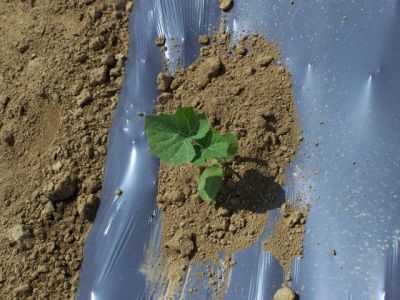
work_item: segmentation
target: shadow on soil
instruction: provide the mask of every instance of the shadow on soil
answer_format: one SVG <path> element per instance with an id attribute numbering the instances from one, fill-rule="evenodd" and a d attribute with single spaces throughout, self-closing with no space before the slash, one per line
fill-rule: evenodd
<path id="1" fill-rule="evenodd" d="M 260 171 L 254 168 L 246 171 L 243 176 L 233 175 L 233 177 L 239 178 L 238 182 L 228 178 L 224 183 L 221 189 L 221 195 L 218 197 L 217 202 L 218 206 L 224 207 L 234 212 L 242 210 L 255 212 L 258 213 L 264 213 L 270 210 L 280 207 L 284 201 L 284 191 L 280 185 L 275 182 L 275 177 L 263 175 Z M 261 160 L 255 160 L 250 158 L 245 161 L 253 162 L 260 166 L 266 166 L 266 162 Z"/>

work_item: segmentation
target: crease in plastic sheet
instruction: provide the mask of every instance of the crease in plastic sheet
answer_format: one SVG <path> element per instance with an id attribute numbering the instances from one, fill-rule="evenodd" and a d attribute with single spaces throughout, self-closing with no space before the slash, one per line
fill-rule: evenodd
<path id="1" fill-rule="evenodd" d="M 257 31 L 281 46 L 283 60 L 292 74 L 293 90 L 305 140 L 294 163 L 287 170 L 290 184 L 285 187 L 286 197 L 294 201 L 299 195 L 313 206 L 308 218 L 304 243 L 304 259 L 294 259 L 292 267 L 292 288 L 304 299 L 400 299 L 399 241 L 400 237 L 400 100 L 400 2 L 395 0 L 338 1 L 332 0 L 295 1 L 292 6 L 289 1 L 255 0 L 236 0 L 234 7 L 227 17 L 227 26 L 236 36 Z M 158 295 L 151 292 L 150 283 L 141 267 L 156 265 L 161 236 L 162 217 L 155 203 L 157 180 L 158 161 L 146 151 L 146 141 L 143 131 L 144 119 L 136 115 L 137 111 L 153 113 L 157 94 L 155 83 L 156 76 L 162 68 L 162 57 L 153 42 L 159 35 L 167 35 L 168 56 L 172 70 L 179 61 L 183 65 L 189 65 L 199 54 L 198 35 L 212 33 L 218 26 L 220 15 L 217 0 L 136 0 L 130 23 L 130 49 L 122 91 L 110 135 L 106 168 L 100 208 L 86 244 L 77 295 L 77 299 L 157 299 L 164 291 L 160 284 Z M 228 275 L 225 299 L 270 299 L 284 279 L 283 272 L 277 261 L 269 254 L 261 250 L 262 239 L 251 247 L 235 254 L 236 264 Z M 207 287 L 207 282 L 196 277 L 197 273 L 205 267 L 195 265 L 188 271 L 181 299 L 212 299 L 213 295 Z M 270 215 L 269 229 L 280 212 L 272 211 Z M 186 293 L 189 286 L 196 286 L 197 292 L 193 294 Z M 119 187 L 124 193 L 115 198 L 114 190 Z M 333 256 L 329 249 L 336 249 L 337 255 Z"/>

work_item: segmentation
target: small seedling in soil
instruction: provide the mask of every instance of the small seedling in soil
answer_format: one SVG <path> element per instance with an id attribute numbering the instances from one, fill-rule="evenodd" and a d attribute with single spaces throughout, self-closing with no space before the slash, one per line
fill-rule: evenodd
<path id="1" fill-rule="evenodd" d="M 231 133 L 219 134 L 215 128 L 211 127 L 206 115 L 191 107 L 182 107 L 172 114 L 147 115 L 145 121 L 145 130 L 148 140 L 150 152 L 162 160 L 168 165 L 178 165 L 189 163 L 200 168 L 202 172 L 199 179 L 198 188 L 198 194 L 204 201 L 209 202 L 214 201 L 220 189 L 224 175 L 224 169 L 226 162 L 233 159 L 237 152 L 238 148 L 238 144 L 236 136 Z"/>

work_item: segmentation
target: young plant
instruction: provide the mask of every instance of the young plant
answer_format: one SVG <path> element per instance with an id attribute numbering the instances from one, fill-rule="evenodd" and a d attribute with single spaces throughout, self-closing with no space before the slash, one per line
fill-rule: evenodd
<path id="1" fill-rule="evenodd" d="M 222 134 L 218 133 L 216 129 L 212 128 L 205 114 L 198 111 L 191 107 L 182 107 L 172 114 L 147 115 L 145 121 L 145 132 L 147 136 L 150 151 L 168 165 L 177 165 L 189 163 L 199 167 L 203 170 L 198 183 L 198 194 L 204 201 L 209 202 L 214 201 L 219 191 L 223 181 L 224 171 L 224 165 L 228 160 L 233 159 L 237 152 L 238 148 L 238 143 L 236 137 L 231 133 Z"/>

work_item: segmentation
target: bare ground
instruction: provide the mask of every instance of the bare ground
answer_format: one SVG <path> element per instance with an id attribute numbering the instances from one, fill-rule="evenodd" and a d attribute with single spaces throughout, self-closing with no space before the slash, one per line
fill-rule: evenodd
<path id="1" fill-rule="evenodd" d="M 121 85 L 128 44 L 127 24 L 132 2 L 109 0 L 33 0 L 28 1 L 0 0 L 0 214 L 0 299 L 69 299 L 74 297 L 77 286 L 84 242 L 99 203 L 108 132 Z"/>

